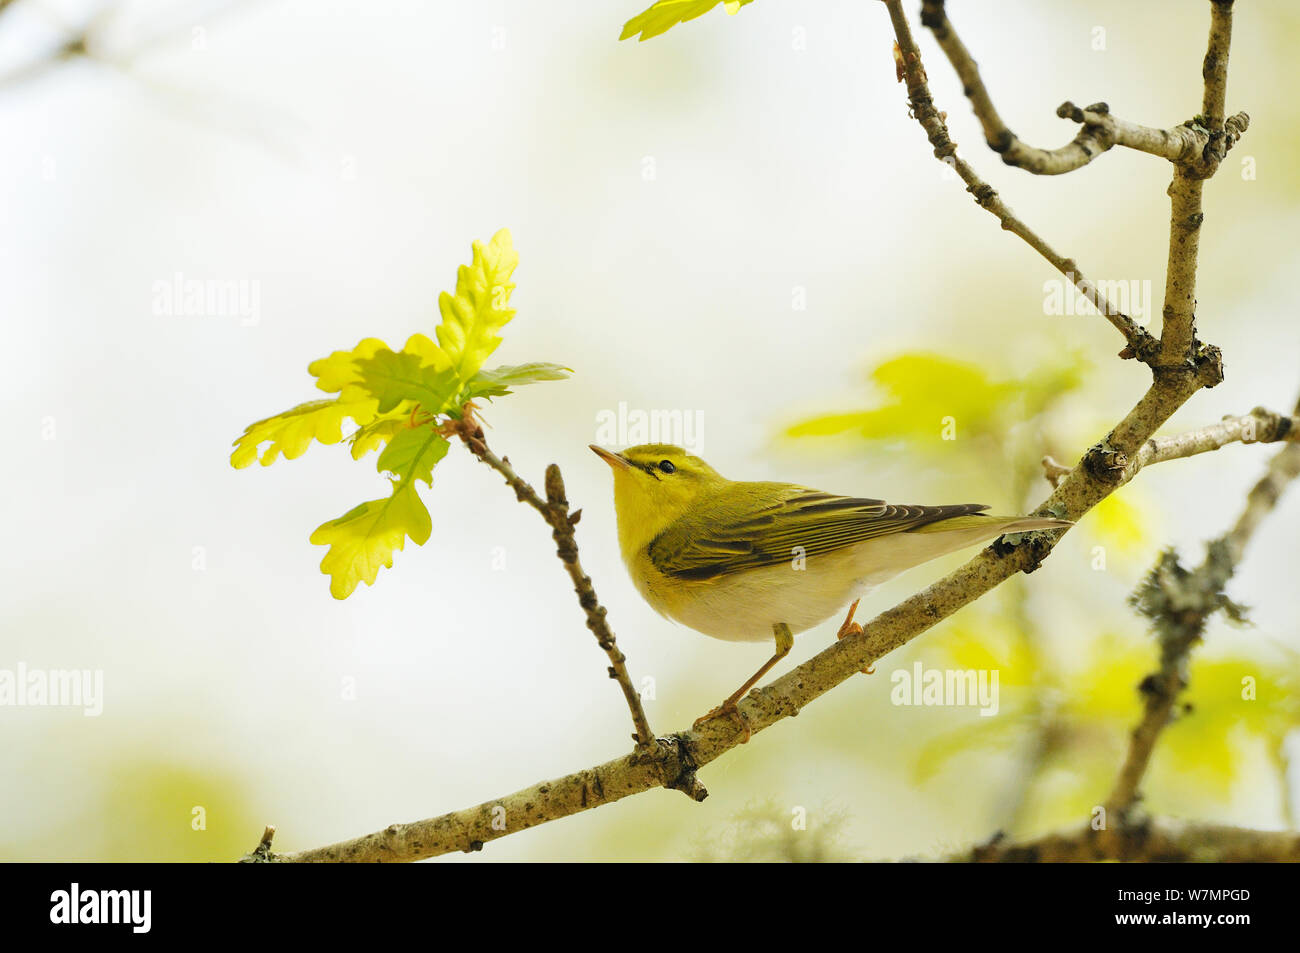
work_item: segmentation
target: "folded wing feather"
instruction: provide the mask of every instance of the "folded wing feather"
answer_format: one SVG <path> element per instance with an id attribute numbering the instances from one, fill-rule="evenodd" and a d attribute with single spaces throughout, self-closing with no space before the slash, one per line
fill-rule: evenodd
<path id="1" fill-rule="evenodd" d="M 739 495 L 734 489 L 696 508 L 652 540 L 647 551 L 655 567 L 664 574 L 683 579 L 706 580 L 743 570 L 787 562 L 800 553 L 810 557 L 828 553 L 878 537 L 909 531 L 950 518 L 979 513 L 988 508 L 980 503 L 934 506 L 889 504 L 880 500 L 839 496 L 791 484 L 759 483 L 746 485 L 753 491 Z"/>

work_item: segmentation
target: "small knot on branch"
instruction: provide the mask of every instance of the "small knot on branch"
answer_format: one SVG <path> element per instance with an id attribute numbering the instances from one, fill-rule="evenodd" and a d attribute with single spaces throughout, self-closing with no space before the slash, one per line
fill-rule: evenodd
<path id="1" fill-rule="evenodd" d="M 1197 375 L 1204 388 L 1213 388 L 1224 380 L 1224 369 L 1221 350 L 1217 346 L 1211 345 L 1204 345 L 1194 342 L 1196 355 L 1194 362 Z"/>
<path id="2" fill-rule="evenodd" d="M 1160 348 L 1160 341 L 1142 326 L 1129 321 L 1126 326 L 1126 332 L 1129 342 L 1117 355 L 1122 359 L 1129 359 L 1136 358 L 1147 364 L 1151 364 L 1158 355 Z"/>
<path id="3" fill-rule="evenodd" d="M 573 564 L 578 559 L 578 551 L 576 543 L 571 534 L 557 528 L 552 535 L 557 545 L 556 554 L 561 561 L 567 564 Z M 588 593 L 579 590 L 580 602 L 585 610 L 591 608 L 584 601 Z M 595 602 L 594 593 L 591 602 Z"/>
<path id="4" fill-rule="evenodd" d="M 1128 465 L 1128 456 L 1125 452 L 1108 448 L 1100 444 L 1092 446 L 1084 458 L 1084 465 L 1090 474 L 1101 481 L 1109 483 L 1118 483 L 1123 472 Z"/>
<path id="5" fill-rule="evenodd" d="M 658 739 L 656 744 L 658 759 L 664 787 L 674 790 L 680 790 L 694 801 L 701 802 L 708 797 L 708 792 L 697 776 L 698 765 L 687 741 L 683 736 L 676 734 L 664 739 Z"/>
<path id="6" fill-rule="evenodd" d="M 968 187 L 967 191 L 972 194 L 977 204 L 984 208 L 988 208 L 994 203 L 997 198 L 997 193 L 995 189 L 986 183 L 981 183 L 976 186 Z M 1003 229 L 1008 228 L 1008 224 L 1003 221 Z"/>
<path id="7" fill-rule="evenodd" d="M 1056 114 L 1059 118 L 1067 119 L 1083 125 L 1100 126 L 1113 125 L 1109 118 L 1109 105 L 1104 102 L 1098 102 L 1082 108 L 1067 100 L 1057 107 Z"/>
<path id="8" fill-rule="evenodd" d="M 481 423 L 476 415 L 477 406 L 471 400 L 460 408 L 459 416 L 449 418 L 435 428 L 438 434 L 446 438 L 458 436 L 474 454 L 482 458 L 487 452 L 484 434 Z"/>
<path id="9" fill-rule="evenodd" d="M 1249 127 L 1250 119 L 1249 115 L 1243 111 L 1236 114 L 1225 121 L 1223 144 L 1225 153 L 1232 148 Z"/>
<path id="10" fill-rule="evenodd" d="M 1170 688 L 1158 673 L 1150 673 L 1141 680 L 1137 687 L 1137 691 L 1143 698 L 1160 701 L 1170 698 L 1171 694 Z"/>

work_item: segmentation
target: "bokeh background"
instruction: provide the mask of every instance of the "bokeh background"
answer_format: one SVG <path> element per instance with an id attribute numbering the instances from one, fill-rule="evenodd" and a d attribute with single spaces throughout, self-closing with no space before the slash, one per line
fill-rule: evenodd
<path id="1" fill-rule="evenodd" d="M 396 344 L 437 323 L 436 299 L 476 240 L 508 225 L 522 260 L 500 364 L 549 359 L 575 368 L 573 380 L 530 387 L 488 408 L 489 440 L 532 480 L 557 461 L 583 514 L 578 541 L 636 679 L 654 680 L 647 711 L 660 733 L 685 727 L 767 658 L 768 646 L 718 643 L 657 617 L 636 594 L 618 558 L 608 469 L 588 451 L 602 410 L 677 410 L 702 422 L 698 451 L 729 477 L 785 480 L 903 502 L 985 502 L 1002 511 L 1030 508 L 1048 492 L 1037 458 L 1074 460 L 1133 404 L 1148 380 L 1101 318 L 1045 314 L 1056 274 L 975 205 L 931 154 L 894 78 L 889 25 L 880 4 L 760 0 L 729 18 L 720 8 L 645 44 L 616 38 L 643 5 L 376 1 L 189 3 L 16 0 L 0 9 L 0 300 L 5 338 L 0 667 L 103 669 L 104 711 L 1 707 L 0 858 L 223 861 L 248 851 L 271 822 L 281 850 L 311 847 L 477 803 L 625 752 L 631 725 L 541 525 L 488 470 L 454 447 L 426 494 L 435 532 L 344 603 L 331 599 L 309 531 L 384 489 L 381 476 L 334 445 L 267 468 L 231 469 L 230 444 L 247 424 L 314 396 L 306 363 L 372 335 Z M 1139 710 L 1134 684 L 1155 665 L 1155 644 L 1124 601 L 1165 545 L 1199 562 L 1202 544 L 1230 526 L 1272 448 L 1240 447 L 1151 468 L 1068 535 L 1040 571 L 1012 582 L 703 772 L 707 802 L 660 790 L 500 841 L 468 860 L 937 857 L 1003 830 L 1022 835 L 1083 821 L 1108 792 Z M 1235 19 L 1228 107 L 1250 111 L 1252 127 L 1207 190 L 1198 293 L 1201 335 L 1224 349 L 1227 381 L 1189 401 L 1167 430 L 1191 428 L 1260 404 L 1289 411 L 1300 391 L 1295 66 L 1300 9 L 1275 2 L 1241 6 Z M 1277 829 L 1296 819 L 1297 536 L 1300 493 L 1293 493 L 1262 528 L 1229 594 L 1251 608 L 1249 629 L 1214 622 L 1192 668 L 1192 713 L 1167 730 L 1145 787 L 1151 811 Z M 1031 144 L 1061 145 L 1076 129 L 1053 114 L 1060 101 L 1103 101 L 1132 121 L 1169 127 L 1199 110 L 1206 4 L 1093 2 L 1080 5 L 952 3 L 951 12 L 1008 123 Z M 1066 178 L 1037 178 L 1003 166 L 986 147 L 946 61 L 914 20 L 936 96 L 964 153 L 1022 217 L 1098 279 L 1149 282 L 1158 315 L 1166 253 L 1168 164 L 1118 149 Z M 892 706 L 890 671 L 924 665 L 999 670 L 1001 711 Z M 154 284 L 174 277 L 257 282 L 259 318 L 155 314 Z M 959 555 L 910 572 L 863 601 L 866 619 L 967 559 Z M 802 635 L 779 674 L 829 644 L 835 622 Z M 48 55 L 87 30 L 89 55 Z"/>

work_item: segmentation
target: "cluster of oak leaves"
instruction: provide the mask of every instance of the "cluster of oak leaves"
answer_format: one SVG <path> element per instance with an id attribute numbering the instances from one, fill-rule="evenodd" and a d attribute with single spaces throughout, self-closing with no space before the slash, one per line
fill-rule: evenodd
<path id="1" fill-rule="evenodd" d="M 314 440 L 322 444 L 340 443 L 345 418 L 357 425 L 348 438 L 354 460 L 378 449 L 377 469 L 391 480 L 390 496 L 362 503 L 311 533 L 311 543 L 329 546 L 320 568 L 331 577 L 330 591 L 336 599 L 346 599 L 360 583 L 373 584 L 381 567 L 391 567 L 394 550 L 402 550 L 406 537 L 423 546 L 431 534 L 431 518 L 415 487 L 419 481 L 431 486 L 433 469 L 447 454 L 446 422 L 460 418 L 466 405 L 475 399 L 499 397 L 524 384 L 564 378 L 570 371 L 556 364 L 535 363 L 486 369 L 482 366 L 502 341 L 498 333 L 515 315 L 508 302 L 515 285 L 508 282 L 518 262 L 508 229 L 499 230 L 488 243 L 474 242 L 471 264 L 459 267 L 455 293 L 442 292 L 438 300 L 441 321 L 435 330 L 437 344 L 424 334 L 413 334 L 399 352 L 391 349 L 380 339 L 366 338 L 350 351 L 338 351 L 308 365 L 318 388 L 337 397 L 311 401 L 250 425 L 236 442 L 230 462 L 239 469 L 259 460 L 263 466 L 302 455 Z"/>

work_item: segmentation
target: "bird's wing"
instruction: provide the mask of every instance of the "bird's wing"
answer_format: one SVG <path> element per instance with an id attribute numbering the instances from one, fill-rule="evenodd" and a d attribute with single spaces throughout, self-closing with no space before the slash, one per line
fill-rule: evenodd
<path id="1" fill-rule="evenodd" d="M 681 579 L 707 580 L 738 571 L 788 562 L 797 556 L 815 557 L 875 538 L 909 530 L 954 517 L 976 513 L 988 508 L 980 503 L 934 506 L 889 504 L 879 500 L 839 496 L 791 484 L 759 483 L 745 485 L 747 492 L 737 494 L 733 483 L 702 509 L 708 516 L 687 515 L 672 524 L 649 544 L 647 551 L 654 566 L 662 573 Z"/>

